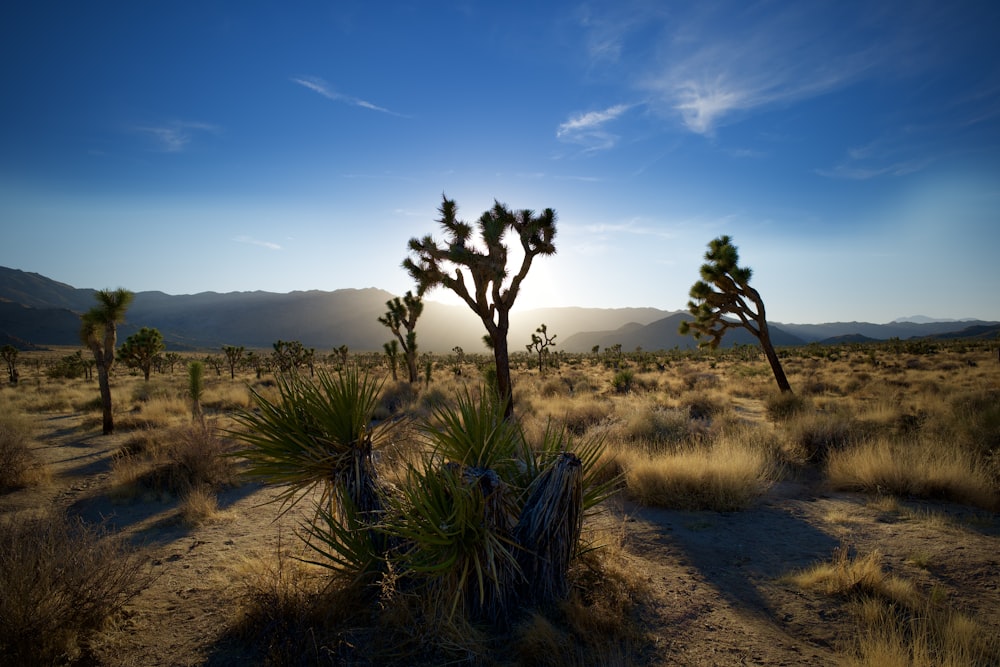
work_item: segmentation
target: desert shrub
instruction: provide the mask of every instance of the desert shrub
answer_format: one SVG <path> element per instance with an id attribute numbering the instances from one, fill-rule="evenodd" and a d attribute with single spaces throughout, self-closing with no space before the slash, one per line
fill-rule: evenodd
<path id="1" fill-rule="evenodd" d="M 856 627 L 846 648 L 843 664 L 859 667 L 905 666 L 910 667 L 966 666 L 984 667 L 1000 663 L 1000 642 L 994 634 L 967 615 L 948 608 L 932 589 L 930 597 L 924 594 L 911 581 L 886 573 L 882 566 L 882 555 L 877 551 L 851 556 L 847 548 L 840 546 L 831 560 L 785 576 L 784 581 L 828 595 L 848 599 Z"/>
<path id="2" fill-rule="evenodd" d="M 376 419 L 382 420 L 401 413 L 410 407 L 417 400 L 418 391 L 416 386 L 408 382 L 395 382 L 384 384 L 378 406 L 373 415 Z"/>
<path id="3" fill-rule="evenodd" d="M 130 438 L 115 457 L 112 464 L 113 498 L 117 500 L 130 500 L 136 497 L 158 496 L 165 497 L 189 494 L 194 488 L 217 489 L 235 482 L 234 460 L 229 454 L 233 447 L 217 434 L 213 428 L 196 423 L 172 428 L 164 432 L 144 430 Z"/>
<path id="4" fill-rule="evenodd" d="M 768 417 L 775 421 L 781 421 L 786 420 L 806 409 L 808 405 L 807 401 L 800 396 L 791 392 L 780 392 L 769 394 L 765 401 L 765 406 Z"/>
<path id="5" fill-rule="evenodd" d="M 748 438 L 738 433 L 730 433 L 722 436 L 711 445 L 652 457 L 637 455 L 624 463 L 627 494 L 639 503 L 676 509 L 730 511 L 743 509 L 766 490 L 777 476 L 777 467 L 773 447 L 763 445 L 758 438 Z"/>
<path id="6" fill-rule="evenodd" d="M 151 580 L 141 560 L 124 542 L 86 524 L 58 515 L 22 521 L 8 521 L 0 532 L 0 636 L 0 653 L 9 664 L 52 664 L 75 661 L 86 648 L 88 636 L 99 630 L 108 619 L 121 611 Z"/>
<path id="7" fill-rule="evenodd" d="M 622 420 L 612 432 L 623 440 L 633 443 L 648 452 L 672 451 L 689 442 L 695 435 L 697 431 L 686 411 L 657 405 L 652 403 L 637 403 L 629 412 L 624 415 Z"/>
<path id="8" fill-rule="evenodd" d="M 830 452 L 839 450 L 856 441 L 863 435 L 864 430 L 861 424 L 845 414 L 833 412 L 831 413 L 801 413 L 789 419 L 785 425 L 784 430 L 794 457 L 812 463 L 826 461 Z"/>
<path id="9" fill-rule="evenodd" d="M 634 372 L 630 369 L 621 369 L 616 372 L 612 378 L 611 382 L 612 388 L 615 393 L 624 394 L 632 391 L 635 378 Z"/>
<path id="10" fill-rule="evenodd" d="M 30 481 L 30 470 L 36 463 L 35 457 L 30 448 L 34 435 L 34 428 L 30 420 L 26 417 L 17 413 L 0 414 L 0 491 L 22 487 Z"/>
<path id="11" fill-rule="evenodd" d="M 943 499 L 977 506 L 992 510 L 1000 507 L 1000 495 L 983 458 L 963 448 L 945 445 L 935 440 L 925 437 L 902 441 L 878 436 L 829 454 L 827 472 L 831 484 L 839 489 Z"/>

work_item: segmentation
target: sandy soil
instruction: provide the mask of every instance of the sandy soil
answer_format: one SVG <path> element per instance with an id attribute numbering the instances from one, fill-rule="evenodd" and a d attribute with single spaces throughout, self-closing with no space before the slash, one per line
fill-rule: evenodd
<path id="1" fill-rule="evenodd" d="M 852 625 L 843 601 L 804 591 L 780 581 L 781 574 L 829 559 L 840 544 L 862 553 L 878 548 L 885 556 L 886 567 L 928 587 L 940 586 L 952 606 L 969 612 L 994 632 L 1000 632 L 1000 525 L 997 516 L 944 503 L 904 503 L 905 512 L 890 510 L 862 495 L 828 492 L 817 478 L 781 482 L 753 508 L 739 513 L 683 512 L 615 504 L 601 521 L 622 536 L 631 568 L 646 580 L 651 594 L 641 613 L 656 643 L 647 665 L 820 665 L 836 663 L 838 653 L 851 639 Z M 179 521 L 177 500 L 162 498 L 115 504 L 107 496 L 112 455 L 127 437 L 81 433 L 76 416 L 45 417 L 38 452 L 54 472 L 49 483 L 0 496 L 0 512 L 30 512 L 54 503 L 90 521 L 103 521 L 139 545 L 156 579 L 131 605 L 127 617 L 103 637 L 98 651 L 110 665 L 210 665 L 253 664 L 252 656 L 224 638 L 242 590 L 240 565 L 248 554 L 269 555 L 294 541 L 295 513 L 276 521 L 277 507 L 262 504 L 272 492 L 249 484 L 221 494 L 218 519 L 192 529 Z M 929 521 L 927 512 L 948 518 Z"/>

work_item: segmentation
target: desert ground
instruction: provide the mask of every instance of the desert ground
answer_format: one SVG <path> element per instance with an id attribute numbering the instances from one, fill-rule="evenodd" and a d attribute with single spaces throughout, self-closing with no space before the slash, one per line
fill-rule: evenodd
<path id="1" fill-rule="evenodd" d="M 995 470 L 986 468 L 986 491 L 957 491 L 943 482 L 908 493 L 888 485 L 845 482 L 831 473 L 832 455 L 805 451 L 808 430 L 799 417 L 775 418 L 770 378 L 763 360 L 695 357 L 665 364 L 634 362 L 628 390 L 615 383 L 616 367 L 585 359 L 539 372 L 524 360 L 516 371 L 518 404 L 528 420 L 564 415 L 567 425 L 598 400 L 605 413 L 574 427 L 583 434 L 602 434 L 623 478 L 622 488 L 585 519 L 584 538 L 597 555 L 574 571 L 574 586 L 582 590 L 601 579 L 601 593 L 588 603 L 590 617 L 544 637 L 508 629 L 501 647 L 485 642 L 483 651 L 461 648 L 450 653 L 452 664 L 792 665 L 881 664 L 864 639 L 886 627 L 864 616 L 865 599 L 882 599 L 889 609 L 904 609 L 901 642 L 925 642 L 914 628 L 925 609 L 959 622 L 927 634 L 967 632 L 972 637 L 957 659 L 930 648 L 925 663 L 911 644 L 909 664 L 987 664 L 996 656 L 1000 622 L 1000 524 Z M 151 460 L 130 473 L 122 460 L 156 429 L 188 429 L 191 418 L 181 389 L 163 399 L 132 400 L 143 392 L 143 380 L 121 369 L 115 378 L 118 427 L 113 435 L 101 435 L 96 381 L 46 378 L 43 364 L 24 366 L 21 383 L 0 393 L 0 412 L 26 415 L 32 424 L 30 473 L 24 483 L 0 493 L 0 514 L 9 526 L 55 512 L 99 527 L 105 536 L 122 538 L 144 579 L 140 590 L 98 628 L 74 640 L 66 653 L 48 662 L 89 665 L 436 664 L 442 654 L 431 650 L 389 659 L 395 634 L 382 635 L 361 623 L 330 634 L 297 630 L 286 635 L 305 645 L 275 649 L 282 631 L 251 622 L 266 591 L 323 577 L 295 559 L 313 557 L 297 535 L 313 515 L 305 502 L 284 513 L 273 501 L 279 491 L 234 473 L 213 486 L 206 508 L 193 507 L 190 498 L 150 482 Z M 901 416 L 918 415 L 928 434 L 935 405 L 951 405 L 969 393 L 995 401 L 1000 389 L 1000 365 L 995 348 L 974 346 L 930 355 L 862 351 L 786 359 L 790 380 L 811 416 L 836 414 L 849 423 L 893 422 L 898 433 Z M 774 442 L 776 455 L 750 498 L 729 509 L 697 507 L 646 491 L 631 475 L 639 449 L 652 461 L 674 450 L 651 445 L 653 431 L 635 435 L 638 406 L 698 422 L 678 438 L 711 442 L 711 420 L 748 424 Z M 234 380 L 209 373 L 205 403 L 210 425 L 225 429 L 227 410 L 248 404 L 242 396 L 255 375 L 245 372 Z M 453 377 L 444 361 L 434 386 L 472 380 L 472 369 Z M 815 570 L 825 563 L 850 579 L 835 585 Z M 588 628 L 614 647 L 581 649 Z M 837 405 L 866 400 L 880 404 L 877 409 L 857 407 L 849 418 Z M 984 437 L 996 448 L 999 426 L 991 421 Z M 875 571 L 855 575 L 848 572 L 864 561 Z M 690 407 L 708 404 L 708 420 Z M 939 446 L 949 446 L 947 435 L 934 431 Z M 70 384 L 78 394 L 55 399 Z M 168 378 L 153 376 L 157 387 L 169 386 Z M 885 592 L 904 582 L 902 593 Z"/>

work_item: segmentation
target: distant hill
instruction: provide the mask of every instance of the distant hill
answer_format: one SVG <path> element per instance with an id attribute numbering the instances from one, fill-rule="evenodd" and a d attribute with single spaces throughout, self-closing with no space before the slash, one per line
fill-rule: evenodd
<path id="1" fill-rule="evenodd" d="M 199 293 L 192 295 L 170 295 L 157 291 L 138 292 L 119 333 L 124 338 L 144 326 L 160 329 L 170 350 L 202 349 L 217 350 L 225 343 L 268 350 L 276 340 L 295 340 L 324 352 L 346 344 L 351 351 L 380 351 L 392 334 L 376 320 L 387 311 L 385 303 L 396 295 L 374 288 L 328 291 Z M 666 311 L 654 308 L 626 308 L 612 309 L 569 307 L 521 310 L 516 305 L 511 314 L 510 350 L 520 351 L 543 322 L 556 337 L 556 350 L 588 353 L 596 344 L 603 348 L 619 344 L 628 352 L 638 347 L 651 351 L 693 347 L 697 341 L 677 333 L 678 324 L 689 315 L 684 311 Z M 75 288 L 34 273 L 0 267 L 0 344 L 13 344 L 24 350 L 34 345 L 78 345 L 79 315 L 94 306 L 94 289 Z M 994 337 L 1000 323 L 973 320 L 958 322 L 895 321 L 888 324 L 859 323 L 797 324 L 771 323 L 775 346 L 785 346 L 835 340 L 854 341 L 935 336 Z M 417 326 L 419 350 L 445 354 L 458 345 L 468 352 L 484 352 L 483 328 L 477 316 L 463 305 L 447 305 L 425 298 L 425 310 Z M 757 342 L 745 330 L 728 331 L 723 341 L 726 346 Z"/>
<path id="2" fill-rule="evenodd" d="M 679 312 L 645 325 L 630 323 L 614 331 L 582 332 L 568 337 L 562 349 L 571 352 L 589 352 L 596 344 L 603 348 L 621 344 L 624 351 L 632 351 L 639 347 L 645 350 L 651 351 L 693 347 L 698 343 L 689 335 L 683 336 L 677 332 L 681 322 L 693 320 L 688 313 Z M 747 331 L 741 328 L 728 331 L 724 336 L 722 344 L 726 347 L 742 344 L 756 344 L 757 340 Z M 802 339 L 785 331 L 777 326 L 769 326 L 774 346 L 788 346 L 805 344 Z"/>

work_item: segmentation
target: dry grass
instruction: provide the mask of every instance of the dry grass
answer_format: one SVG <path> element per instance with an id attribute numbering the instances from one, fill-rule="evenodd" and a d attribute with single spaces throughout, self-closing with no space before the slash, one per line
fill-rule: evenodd
<path id="1" fill-rule="evenodd" d="M 943 605 L 934 591 L 927 597 L 910 581 L 884 572 L 881 554 L 877 551 L 851 558 L 846 548 L 840 547 L 830 563 L 822 563 L 784 577 L 787 582 L 831 596 L 846 598 L 854 615 L 856 630 L 842 658 L 842 664 L 857 667 L 904 667 L 979 666 L 996 665 L 1000 659 L 1000 641 L 987 629 L 968 616 Z"/>
<path id="2" fill-rule="evenodd" d="M 972 505 L 992 510 L 1000 506 L 1000 499 L 994 481 L 979 457 L 962 448 L 946 446 L 926 438 L 919 438 L 913 441 L 900 441 L 882 437 L 873 439 L 830 453 L 827 468 L 827 474 L 832 485 L 839 489 L 943 499 Z"/>
<path id="3" fill-rule="evenodd" d="M 651 457 L 639 455 L 625 456 L 624 464 L 627 494 L 642 504 L 679 509 L 729 511 L 744 509 L 763 493 L 778 476 L 776 450 L 751 435 L 752 430 L 724 434 L 710 445 Z"/>
<path id="4" fill-rule="evenodd" d="M 19 488 L 40 480 L 45 475 L 31 449 L 35 429 L 33 421 L 27 416 L 13 412 L 0 415 L 0 491 Z"/>
<path id="5" fill-rule="evenodd" d="M 188 424 L 164 431 L 144 430 L 131 438 L 112 463 L 112 498 L 119 501 L 163 499 L 189 494 L 193 489 L 217 489 L 235 482 L 234 461 L 226 455 L 232 448 L 229 442 L 216 435 L 213 425 Z"/>
<path id="6" fill-rule="evenodd" d="M 80 659 L 86 652 L 88 639 L 147 585 L 151 578 L 141 561 L 121 540 L 104 534 L 99 530 L 60 516 L 48 516 L 38 519 L 5 522 L 0 533 L 0 637 L 0 653 L 9 664 L 60 664 Z"/>

